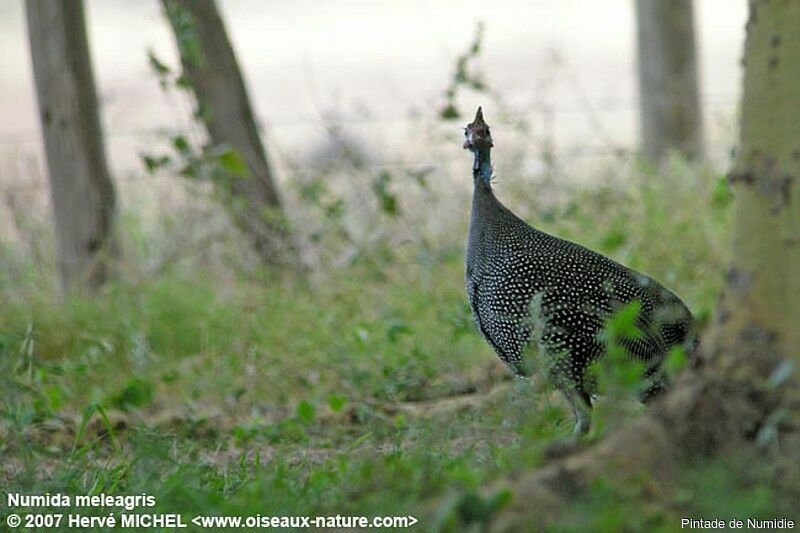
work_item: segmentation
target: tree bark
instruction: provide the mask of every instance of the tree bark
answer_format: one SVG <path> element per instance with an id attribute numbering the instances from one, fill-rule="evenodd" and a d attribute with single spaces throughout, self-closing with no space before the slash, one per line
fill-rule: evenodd
<path id="1" fill-rule="evenodd" d="M 227 145 L 241 156 L 247 169 L 246 174 L 232 176 L 224 191 L 228 208 L 238 226 L 250 237 L 255 249 L 265 264 L 285 263 L 287 251 L 292 256 L 293 249 L 273 171 L 263 147 L 242 75 L 220 14 L 213 0 L 162 0 L 166 13 L 174 32 L 185 75 L 189 81 L 198 103 L 201 117 L 213 145 Z"/>
<path id="2" fill-rule="evenodd" d="M 699 103 L 698 72 L 696 55 L 693 4 L 693 0 L 636 0 L 640 112 L 641 150 L 644 157 L 653 162 L 660 162 L 673 149 L 691 159 L 703 156 L 702 115 Z"/>
<path id="3" fill-rule="evenodd" d="M 673 390 L 644 414 L 592 446 L 553 461 L 511 482 L 514 498 L 511 504 L 492 521 L 493 530 L 511 531 L 533 524 L 543 527 L 559 518 L 565 507 L 601 477 L 627 486 L 647 478 L 656 494 L 663 494 L 685 460 L 705 459 L 733 451 L 755 452 L 763 465 L 779 465 L 773 473 L 776 490 L 795 490 L 800 479 L 796 466 L 800 459 L 800 309 L 800 89 L 800 2 L 785 0 L 751 0 L 745 51 L 745 71 L 738 155 L 729 179 L 735 191 L 732 258 L 712 331 L 706 337 L 692 369 L 680 375 Z"/>
<path id="4" fill-rule="evenodd" d="M 86 32 L 82 0 L 27 0 L 26 7 L 32 62 L 44 140 L 54 215 L 58 265 L 62 287 L 66 292 L 97 289 L 108 277 L 110 266 L 115 254 L 113 234 L 116 201 L 114 187 L 108 170 Z"/>
<path id="5" fill-rule="evenodd" d="M 728 177 L 737 198 L 733 220 L 733 255 L 723 299 L 719 311 L 720 320 L 716 338 L 718 343 L 733 348 L 731 341 L 737 332 L 759 331 L 773 339 L 777 351 L 785 357 L 795 357 L 800 365 L 800 30 L 800 2 L 773 0 L 765 2 L 751 1 L 745 49 L 745 70 L 740 139 L 735 165 Z"/>

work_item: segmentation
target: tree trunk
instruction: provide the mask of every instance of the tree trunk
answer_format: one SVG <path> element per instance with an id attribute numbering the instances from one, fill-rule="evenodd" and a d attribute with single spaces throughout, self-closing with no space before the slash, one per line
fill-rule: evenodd
<path id="1" fill-rule="evenodd" d="M 110 263 L 115 253 L 112 230 L 115 214 L 115 192 L 108 170 L 86 33 L 82 0 L 27 0 L 26 6 L 32 61 L 43 133 L 54 214 L 58 264 L 62 287 L 66 292 L 96 288 L 108 278 Z"/>
<path id="2" fill-rule="evenodd" d="M 640 112 L 641 150 L 645 158 L 658 163 L 672 150 L 676 150 L 689 158 L 699 158 L 703 156 L 702 117 L 699 104 L 698 71 L 696 56 L 693 8 L 693 0 L 636 0 Z"/>
<path id="3" fill-rule="evenodd" d="M 800 461 L 800 319 L 800 79 L 800 2 L 787 0 L 751 0 L 745 51 L 745 70 L 738 157 L 729 178 L 735 192 L 732 257 L 715 322 L 691 370 L 681 374 L 673 390 L 644 415 L 630 422 L 592 446 L 550 462 L 512 482 L 514 500 L 492 523 L 494 531 L 510 531 L 534 524 L 543 527 L 563 516 L 564 508 L 601 477 L 628 487 L 644 479 L 652 481 L 648 491 L 665 495 L 683 463 L 739 452 L 756 454 L 762 465 L 771 465 L 776 493 L 795 490 L 800 480 L 796 466 Z"/>
<path id="4" fill-rule="evenodd" d="M 229 146 L 240 156 L 247 170 L 240 175 L 233 174 L 224 186 L 227 206 L 238 226 L 250 237 L 257 252 L 265 264 L 278 264 L 286 261 L 286 252 L 293 252 L 280 197 L 272 170 L 263 147 L 240 69 L 219 12 L 213 0 L 162 0 L 166 13 L 174 32 L 185 75 L 189 81 L 197 100 L 200 117 L 204 123 L 212 144 Z"/>
<path id="5" fill-rule="evenodd" d="M 785 357 L 795 357 L 800 366 L 800 30 L 800 2 L 773 0 L 766 2 L 751 2 L 745 53 L 745 70 L 740 139 L 735 165 L 728 177 L 737 197 L 733 222 L 733 256 L 720 309 L 716 340 L 722 347 L 735 348 L 737 335 L 759 332 L 773 340 L 776 351 Z"/>

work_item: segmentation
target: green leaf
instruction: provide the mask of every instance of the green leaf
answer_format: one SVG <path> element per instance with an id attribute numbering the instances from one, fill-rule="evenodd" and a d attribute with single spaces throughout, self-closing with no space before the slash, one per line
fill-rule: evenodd
<path id="1" fill-rule="evenodd" d="M 677 346 L 672 348 L 663 363 L 663 367 L 669 376 L 674 376 L 687 365 L 688 359 L 684 349 L 681 347 Z"/>
<path id="2" fill-rule="evenodd" d="M 623 306 L 613 315 L 607 320 L 606 329 L 609 336 L 614 339 L 627 338 L 636 339 L 641 338 L 643 334 L 636 324 L 641 310 L 641 302 L 638 300 L 634 300 Z"/>
<path id="3" fill-rule="evenodd" d="M 388 171 L 383 170 L 374 178 L 372 185 L 372 189 L 374 193 L 379 200 L 383 212 L 393 217 L 399 214 L 399 208 L 396 196 L 390 191 L 390 187 L 392 176 Z"/>
<path id="4" fill-rule="evenodd" d="M 112 424 L 104 407 L 98 403 L 91 403 L 83 409 L 81 421 L 77 431 L 73 447 L 72 453 L 74 453 L 82 441 L 89 423 L 94 413 L 97 413 L 100 417 L 105 429 L 111 440 L 115 450 L 119 452 L 121 448 Z"/>
<path id="5" fill-rule="evenodd" d="M 399 320 L 393 320 L 389 322 L 386 332 L 388 340 L 392 343 L 395 343 L 402 335 L 406 334 L 410 334 L 412 330 L 410 326 L 404 322 Z"/>
<path id="6" fill-rule="evenodd" d="M 140 156 L 145 167 L 146 172 L 151 175 L 161 168 L 169 164 L 171 160 L 169 156 L 164 155 L 160 156 L 153 156 L 146 154 Z"/>
<path id="7" fill-rule="evenodd" d="M 179 89 L 187 91 L 192 89 L 191 83 L 186 73 L 183 73 L 176 78 L 175 79 L 175 86 Z"/>
<path id="8" fill-rule="evenodd" d="M 222 168 L 229 173 L 238 177 L 248 177 L 250 174 L 249 169 L 244 159 L 240 153 L 234 149 L 229 148 L 218 155 L 217 159 Z"/>
<path id="9" fill-rule="evenodd" d="M 345 396 L 337 394 L 331 394 L 328 401 L 330 409 L 335 412 L 339 412 L 343 409 L 347 402 L 347 398 Z"/>
<path id="10" fill-rule="evenodd" d="M 110 400 L 112 405 L 124 410 L 134 407 L 141 407 L 151 403 L 154 395 L 154 387 L 152 383 L 137 377 L 130 380 L 120 391 L 113 395 Z"/>
<path id="11" fill-rule="evenodd" d="M 150 68 L 159 80 L 159 84 L 162 90 L 165 91 L 169 88 L 169 84 L 171 72 L 170 68 L 160 60 L 152 49 L 147 50 L 148 63 Z"/>
<path id="12" fill-rule="evenodd" d="M 96 412 L 100 415 L 102 421 L 105 429 L 109 436 L 116 451 L 120 451 L 121 449 L 120 445 L 112 425 L 105 409 L 101 404 L 96 404 L 95 407 Z"/>
<path id="13" fill-rule="evenodd" d="M 453 103 L 449 102 L 439 113 L 439 117 L 444 120 L 454 120 L 460 118 L 461 114 Z"/>
<path id="14" fill-rule="evenodd" d="M 147 52 L 148 63 L 153 72 L 160 77 L 170 74 L 171 71 L 170 68 L 157 57 L 152 49 L 148 49 Z"/>
<path id="15" fill-rule="evenodd" d="M 187 138 L 183 135 L 176 135 L 172 140 L 173 147 L 182 155 L 188 155 L 191 151 L 191 147 L 189 142 Z"/>
<path id="16" fill-rule="evenodd" d="M 62 404 L 61 393 L 61 389 L 56 385 L 47 385 L 42 388 L 42 392 L 46 398 L 48 405 L 48 410 L 52 412 L 57 411 L 61 408 Z"/>
<path id="17" fill-rule="evenodd" d="M 306 423 L 310 423 L 313 422 L 315 415 L 316 411 L 315 407 L 309 402 L 304 400 L 298 404 L 297 411 L 297 418 Z"/>
<path id="18" fill-rule="evenodd" d="M 91 418 L 96 409 L 96 404 L 92 403 L 87 406 L 83 409 L 82 414 L 81 421 L 76 432 L 75 440 L 73 444 L 73 454 L 78 447 L 83 439 L 86 429 Z"/>

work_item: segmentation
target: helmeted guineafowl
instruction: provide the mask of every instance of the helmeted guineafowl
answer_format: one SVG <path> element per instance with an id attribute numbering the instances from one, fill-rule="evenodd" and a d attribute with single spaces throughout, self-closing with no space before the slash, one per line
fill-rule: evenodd
<path id="1" fill-rule="evenodd" d="M 528 374 L 523 358 L 525 349 L 535 341 L 547 367 L 548 378 L 565 394 L 576 416 L 575 433 L 585 433 L 590 426 L 592 388 L 585 378 L 588 365 L 605 354 L 606 345 L 600 336 L 608 318 L 623 305 L 638 299 L 640 307 L 636 325 L 642 334 L 624 340 L 622 344 L 631 356 L 646 364 L 647 389 L 641 397 L 645 401 L 665 388 L 668 383 L 659 365 L 674 346 L 683 346 L 689 353 L 693 346 L 692 314 L 678 297 L 655 280 L 575 243 L 555 237 L 531 227 L 505 207 L 493 194 L 491 157 L 492 139 L 480 107 L 473 122 L 466 126 L 464 147 L 474 153 L 473 175 L 474 189 L 466 261 L 466 285 L 470 306 L 481 334 L 502 359 L 518 375 Z"/>

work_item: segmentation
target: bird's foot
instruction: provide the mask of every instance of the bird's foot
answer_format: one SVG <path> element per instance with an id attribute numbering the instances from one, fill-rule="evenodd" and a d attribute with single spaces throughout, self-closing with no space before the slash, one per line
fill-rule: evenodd
<path id="1" fill-rule="evenodd" d="M 589 431 L 591 424 L 591 419 L 589 414 L 588 416 L 582 412 L 578 412 L 577 417 L 576 424 L 573 430 L 572 435 L 576 439 L 587 434 Z"/>

